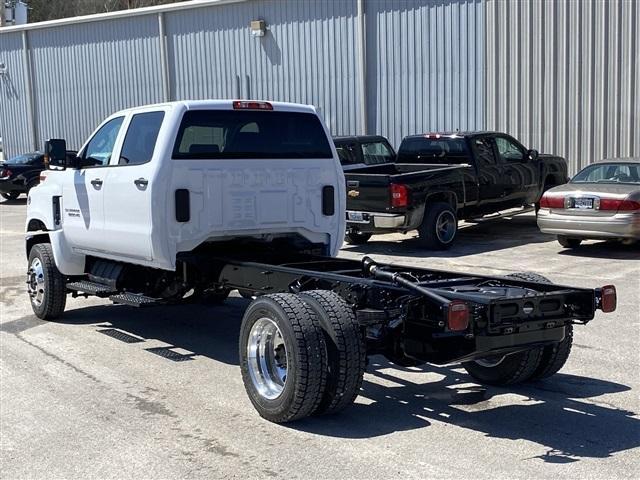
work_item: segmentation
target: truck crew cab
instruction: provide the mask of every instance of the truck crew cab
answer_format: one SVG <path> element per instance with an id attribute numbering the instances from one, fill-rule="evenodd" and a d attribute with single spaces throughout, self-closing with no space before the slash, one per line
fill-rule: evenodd
<path id="1" fill-rule="evenodd" d="M 405 137 L 400 145 L 395 163 L 362 166 L 345 171 L 347 186 L 347 243 L 362 244 L 368 241 L 373 234 L 418 231 L 418 241 L 424 247 L 434 249 L 447 249 L 454 243 L 459 220 L 467 220 L 516 208 L 536 206 L 545 190 L 568 182 L 566 161 L 562 157 L 540 154 L 534 150 L 528 150 L 513 137 L 501 132 L 457 132 L 453 133 L 430 133 Z"/>
<path id="2" fill-rule="evenodd" d="M 247 394 L 260 415 L 274 422 L 287 422 L 313 414 L 337 412 L 351 404 L 359 393 L 368 354 L 382 353 L 399 365 L 462 362 L 472 376 L 485 383 L 508 384 L 549 376 L 560 369 L 569 355 L 573 323 L 585 323 L 594 318 L 596 309 L 614 311 L 616 296 L 613 285 L 590 290 L 555 285 L 534 274 L 493 277 L 379 264 L 367 257 L 360 261 L 335 258 L 345 234 L 345 197 L 344 176 L 328 132 L 313 107 L 275 102 L 225 100 L 170 103 L 126 110 L 110 116 L 94 132 L 73 160 L 66 160 L 66 141 L 52 139 L 45 145 L 49 166 L 40 184 L 29 192 L 26 229 L 27 285 L 33 312 L 42 319 L 53 319 L 64 313 L 67 296 L 96 296 L 132 306 L 166 306 L 188 302 L 223 302 L 233 289 L 252 300 L 245 313 L 240 332 L 240 366 Z"/>

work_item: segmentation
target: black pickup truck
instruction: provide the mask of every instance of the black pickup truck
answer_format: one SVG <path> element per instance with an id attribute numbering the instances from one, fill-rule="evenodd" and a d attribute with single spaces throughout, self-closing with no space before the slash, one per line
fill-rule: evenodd
<path id="1" fill-rule="evenodd" d="M 352 169 L 345 172 L 347 188 L 347 243 L 363 244 L 374 234 L 418 230 L 420 242 L 427 248 L 442 249 L 450 247 L 456 237 L 458 220 L 475 218 L 513 208 L 537 204 L 544 190 L 568 182 L 566 161 L 559 156 L 539 155 L 537 151 L 527 149 L 510 135 L 494 132 L 458 132 L 454 133 L 434 133 L 404 137 L 395 162 Z"/>

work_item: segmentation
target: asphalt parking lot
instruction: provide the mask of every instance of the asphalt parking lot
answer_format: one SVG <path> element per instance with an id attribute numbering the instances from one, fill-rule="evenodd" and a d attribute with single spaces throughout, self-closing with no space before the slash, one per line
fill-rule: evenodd
<path id="1" fill-rule="evenodd" d="M 456 246 L 449 252 L 426 252 L 401 235 L 379 236 L 365 246 L 345 247 L 340 255 L 357 258 L 370 253 L 376 260 L 454 270 L 503 274 L 519 271 L 537 271 L 559 283 L 587 287 L 615 284 L 618 290 L 618 310 L 609 316 L 600 313 L 590 325 L 576 327 L 573 353 L 564 369 L 553 378 L 524 387 L 506 389 L 475 385 L 462 369 L 433 367 L 398 369 L 381 357 L 372 357 L 357 404 L 339 415 L 309 419 L 282 427 L 260 419 L 244 393 L 237 360 L 237 335 L 246 300 L 233 295 L 223 307 L 186 306 L 146 309 L 114 306 L 103 300 L 68 299 L 66 316 L 54 324 L 33 317 L 24 286 L 23 224 L 26 201 L 0 202 L 1 297 L 0 328 L 0 478 L 26 478 L 414 478 L 637 478 L 640 459 L 640 250 L 636 247 L 590 242 L 574 252 L 564 251 L 553 238 L 538 233 L 533 214 L 463 228 Z"/>

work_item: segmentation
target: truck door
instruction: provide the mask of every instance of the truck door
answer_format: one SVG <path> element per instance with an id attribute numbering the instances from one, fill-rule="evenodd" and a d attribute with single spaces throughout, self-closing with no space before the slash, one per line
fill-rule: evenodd
<path id="1" fill-rule="evenodd" d="M 514 139 L 505 135 L 497 135 L 494 140 L 496 147 L 496 151 L 503 169 L 503 176 L 505 183 L 505 196 L 504 200 L 508 207 L 514 207 L 533 202 L 539 188 L 540 182 L 538 169 L 535 163 L 528 158 L 526 149 Z"/>
<path id="2" fill-rule="evenodd" d="M 63 186 L 62 219 L 65 237 L 71 247 L 84 253 L 101 252 L 109 249 L 104 233 L 104 188 L 107 182 L 109 171 L 108 165 L 119 138 L 124 116 L 119 116 L 111 119 L 104 123 L 94 134 L 79 155 L 80 168 L 64 171 L 65 179 Z"/>
<path id="3" fill-rule="evenodd" d="M 478 213 L 494 212 L 500 210 L 504 201 L 504 194 L 506 186 L 503 177 L 503 166 L 499 163 L 495 152 L 493 143 L 489 137 L 482 136 L 478 137 L 472 137 L 471 144 L 476 164 L 478 181 Z"/>
<path id="4" fill-rule="evenodd" d="M 165 115 L 164 111 L 151 111 L 133 114 L 127 124 L 123 142 L 117 158 L 113 158 L 111 171 L 104 189 L 105 215 L 105 232 L 111 253 L 120 257 L 144 260 L 152 260 L 151 221 L 151 192 L 154 187 L 152 183 L 152 174 L 155 168 L 152 159 L 159 131 Z"/>

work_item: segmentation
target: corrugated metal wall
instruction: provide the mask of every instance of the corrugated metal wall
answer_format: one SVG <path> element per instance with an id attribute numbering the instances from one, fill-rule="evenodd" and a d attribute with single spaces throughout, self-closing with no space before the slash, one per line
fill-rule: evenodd
<path id="1" fill-rule="evenodd" d="M 482 129 L 484 121 L 484 62 L 483 58 L 484 6 L 480 0 L 430 0 L 401 0 L 397 1 L 366 1 L 368 110 L 370 132 L 384 134 L 397 147 L 405 135 L 430 131 Z"/>
<path id="2" fill-rule="evenodd" d="M 572 173 L 594 160 L 606 157 L 640 155 L 640 61 L 640 4 L 635 0 L 590 0 L 568 1 L 518 0 L 488 0 L 486 18 L 486 99 L 486 128 L 506 131 L 521 139 L 528 145 L 541 151 L 563 155 L 569 162 Z"/>
<path id="3" fill-rule="evenodd" d="M 581 1 L 513 0 L 365 0 L 366 65 L 364 105 L 358 63 L 358 0 L 252 0 L 240 3 L 203 6 L 163 12 L 166 37 L 169 98 L 180 99 L 254 97 L 316 104 L 334 134 L 359 134 L 364 130 L 360 108 L 366 106 L 368 132 L 388 136 L 396 148 L 405 134 L 439 130 L 497 129 L 507 131 L 537 150 L 566 155 L 573 171 L 596 158 L 617 155 L 640 155 L 640 62 L 640 6 L 636 0 Z M 26 31 L 33 69 L 35 128 L 38 146 L 48 137 L 64 135 L 76 148 L 103 117 L 121 108 L 165 100 L 158 12 L 122 18 L 104 18 L 86 23 L 58 25 Z M 0 130 L 8 155 L 34 148 L 28 113 L 22 31 L 1 31 L 0 36 L 0 63 L 7 63 L 8 74 L 0 76 Z M 249 33 L 249 20 L 264 19 L 270 28 L 264 38 L 253 38 Z"/>
<path id="4" fill-rule="evenodd" d="M 32 60 L 36 118 L 36 133 L 39 146 L 48 138 L 59 137 L 67 139 L 70 148 L 79 148 L 88 135 L 105 117 L 118 110 L 137 105 L 162 101 L 161 76 L 157 16 L 146 16 L 134 18 L 78 24 L 28 32 Z"/>
<path id="5" fill-rule="evenodd" d="M 172 97 L 176 99 L 229 98 L 258 98 L 312 104 L 318 107 L 331 130 L 338 135 L 362 130 L 357 114 L 360 95 L 357 71 L 356 42 L 356 1 L 317 0 L 312 2 L 271 0 L 262 0 L 205 9 L 186 10 L 169 14 L 166 18 Z M 248 28 L 249 20 L 264 19 L 269 29 L 263 38 L 250 37 Z"/>
<path id="6" fill-rule="evenodd" d="M 0 35 L 0 63 L 4 63 L 6 67 L 6 73 L 0 76 L 0 133 L 5 151 L 5 156 L 29 150 L 30 140 L 30 128 L 27 114 L 28 108 L 26 93 L 25 64 L 22 35 L 19 31 L 14 33 Z"/>

